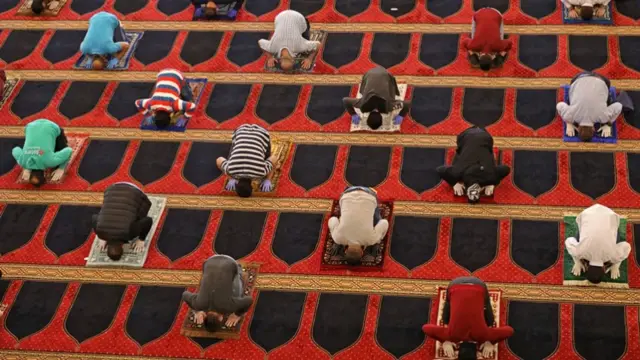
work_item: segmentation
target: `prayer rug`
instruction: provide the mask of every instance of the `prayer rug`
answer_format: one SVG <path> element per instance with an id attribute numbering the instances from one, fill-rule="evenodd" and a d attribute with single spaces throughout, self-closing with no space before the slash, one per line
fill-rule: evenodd
<path id="1" fill-rule="evenodd" d="M 139 43 L 143 36 L 144 32 L 133 32 L 125 31 L 125 34 L 129 42 L 130 46 L 125 55 L 121 58 L 119 60 L 113 68 L 105 68 L 105 70 L 119 71 L 128 69 L 131 59 Z M 78 60 L 74 66 L 74 69 L 90 69 L 91 64 L 93 60 L 91 56 L 86 55 L 82 55 Z"/>
<path id="2" fill-rule="evenodd" d="M 614 122 L 612 128 L 612 132 L 611 137 L 602 137 L 598 131 L 602 124 L 595 124 L 595 132 L 591 142 L 598 143 L 617 143 L 618 133 L 616 122 Z M 566 122 L 563 121 L 563 142 L 581 142 L 580 138 L 576 135 L 572 137 L 566 136 Z M 570 85 L 563 85 L 564 102 L 570 105 L 569 98 Z M 612 86 L 610 89 L 610 97 L 612 102 L 616 102 L 616 88 Z"/>
<path id="3" fill-rule="evenodd" d="M 189 119 L 185 118 L 183 113 L 181 112 L 171 116 L 171 125 L 164 129 L 158 129 L 154 123 L 152 115 L 146 115 L 143 120 L 140 128 L 144 130 L 169 131 L 185 132 Z M 191 89 L 193 96 L 193 102 L 198 106 L 201 97 L 204 89 L 207 83 L 207 78 L 194 78 L 186 80 Z"/>
<path id="4" fill-rule="evenodd" d="M 17 84 L 19 80 L 17 79 L 7 79 L 5 82 L 2 92 L 0 102 L 0 108 L 2 108 L 6 102 L 10 97 L 15 89 Z"/>
<path id="5" fill-rule="evenodd" d="M 378 245 L 372 246 L 366 248 L 360 264 L 355 266 L 348 264 L 345 259 L 345 247 L 335 243 L 329 230 L 327 229 L 323 255 L 321 261 L 321 268 L 327 270 L 345 269 L 354 270 L 382 270 L 384 263 L 384 255 L 388 244 L 391 228 L 393 205 L 391 202 L 379 202 L 378 206 L 381 212 L 382 219 L 388 220 L 390 225 L 386 235 L 385 235 Z M 339 200 L 335 200 L 332 209 L 330 217 L 340 217 L 340 209 Z"/>
<path id="6" fill-rule="evenodd" d="M 242 317 L 235 327 L 229 328 L 223 325 L 222 329 L 220 331 L 210 332 L 202 325 L 195 324 L 194 319 L 195 312 L 190 308 L 180 331 L 181 335 L 189 337 L 198 338 L 239 339 L 243 322 L 245 319 L 246 315 Z M 244 295 L 251 295 L 253 292 L 260 265 L 256 263 L 246 263 L 240 262 L 243 269 L 243 273 Z M 225 316 L 223 322 L 226 322 L 228 316 Z"/>
<path id="7" fill-rule="evenodd" d="M 492 327 L 497 327 L 500 323 L 501 301 L 502 292 L 499 290 L 489 290 L 490 300 L 494 315 L 495 322 Z M 438 306 L 437 325 L 444 326 L 442 318 L 446 295 L 446 288 L 439 288 L 438 293 Z M 445 356 L 441 342 L 436 342 L 436 351 L 434 360 L 442 360 L 457 359 L 458 356 L 457 351 L 455 357 L 449 357 Z M 496 345 L 496 350 L 493 357 L 488 358 L 483 356 L 481 352 L 477 352 L 477 360 L 498 360 L 498 345 Z"/>
<path id="8" fill-rule="evenodd" d="M 613 8 L 613 0 L 605 8 L 605 12 L 604 16 L 598 17 L 595 14 L 595 7 L 594 10 L 594 17 L 590 20 L 586 21 L 579 17 L 577 18 L 570 18 L 569 15 L 570 9 L 568 9 L 562 4 L 558 6 L 562 6 L 562 11 L 563 23 L 568 24 L 584 24 L 607 25 L 613 25 L 613 20 L 612 16 Z M 579 11 L 580 11 L 578 6 L 578 15 L 580 14 Z"/>
<path id="9" fill-rule="evenodd" d="M 310 41 L 319 41 L 320 43 L 317 50 L 313 55 L 311 68 L 307 70 L 301 69 L 302 61 L 310 55 L 309 53 L 304 53 L 298 54 L 294 60 L 294 68 L 290 71 L 285 71 L 288 73 L 292 73 L 299 72 L 308 73 L 312 72 L 315 66 L 315 62 L 319 53 L 324 45 L 328 34 L 324 31 L 318 30 L 310 30 Z M 281 69 L 277 63 L 274 67 L 269 67 L 265 62 L 265 70 L 271 72 L 285 72 Z"/>
<path id="10" fill-rule="evenodd" d="M 391 113 L 383 114 L 382 119 L 382 126 L 376 130 L 372 130 L 367 124 L 367 119 L 370 113 L 362 113 L 359 108 L 355 108 L 356 114 L 360 117 L 360 121 L 356 123 L 352 122 L 350 130 L 352 132 L 362 131 L 385 132 L 396 132 L 400 131 L 402 120 L 399 124 L 394 123 L 394 118 L 399 114 L 402 109 L 402 104 L 397 104 Z M 400 95 L 396 96 L 396 100 L 404 101 L 406 96 L 407 84 L 398 84 Z M 360 87 L 358 89 L 357 98 L 361 98 Z"/>
<path id="11" fill-rule="evenodd" d="M 82 150 L 83 146 L 88 138 L 88 135 L 67 134 L 68 146 L 72 148 L 72 154 L 70 158 L 64 174 L 60 180 L 56 181 L 52 181 L 51 179 L 53 171 L 52 169 L 45 170 L 45 177 L 48 184 L 61 184 L 64 180 L 67 174 L 68 169 L 72 166 L 77 157 L 78 153 Z M 17 178 L 16 183 L 21 184 L 25 184 L 29 182 L 22 179 L 22 172 L 20 172 Z"/>
<path id="12" fill-rule="evenodd" d="M 262 192 L 260 189 L 261 180 L 255 178 L 252 183 L 253 191 L 253 196 L 264 194 L 271 194 L 275 192 L 281 176 L 282 174 L 282 166 L 288 157 L 291 151 L 292 147 L 292 143 L 288 141 L 273 139 L 272 137 L 271 142 L 271 148 L 272 154 L 277 156 L 280 167 L 276 167 L 274 170 L 274 173 L 271 179 L 272 186 L 272 190 L 268 192 Z M 228 176 L 225 182 L 225 188 L 229 180 Z"/>
<path id="13" fill-rule="evenodd" d="M 124 252 L 122 258 L 118 261 L 114 261 L 109 258 L 106 251 L 99 251 L 99 238 L 95 235 L 90 253 L 87 259 L 86 267 L 110 267 L 133 268 L 142 268 L 147 258 L 150 246 L 157 229 L 159 220 L 162 215 L 166 205 L 167 199 L 163 197 L 159 197 L 149 196 L 152 205 L 147 215 L 152 218 L 153 222 L 151 229 L 146 239 L 143 252 L 137 253 L 131 252 L 130 243 L 124 245 Z"/>
<path id="14" fill-rule="evenodd" d="M 593 284 L 588 281 L 584 273 L 579 276 L 573 275 L 572 270 L 574 263 L 573 258 L 569 253 L 564 244 L 564 240 L 570 237 L 575 237 L 579 234 L 575 215 L 564 215 L 565 233 L 565 239 L 561 242 L 564 249 L 563 274 L 563 285 L 578 286 L 593 286 L 613 288 L 629 288 L 628 279 L 628 260 L 626 259 L 620 264 L 620 277 L 617 279 L 611 279 L 610 274 L 606 273 L 601 283 L 597 284 Z M 627 219 L 621 217 L 618 234 L 618 242 L 627 242 Z"/>
<path id="15" fill-rule="evenodd" d="M 34 14 L 31 9 L 32 4 L 34 0 L 24 0 L 22 4 L 19 8 L 16 15 L 23 16 L 57 16 L 58 14 L 64 6 L 68 0 L 52 0 L 45 6 L 44 11 L 40 14 Z"/>
<path id="16" fill-rule="evenodd" d="M 194 8 L 193 20 L 207 21 L 211 20 L 212 21 L 226 21 L 224 20 L 230 21 L 234 20 L 237 16 L 237 12 L 234 8 L 238 3 L 234 2 L 229 4 L 221 4 L 217 5 L 215 17 L 211 19 L 196 18 L 196 13 L 199 7 Z M 201 5 L 201 7 L 205 8 L 205 5 Z"/>

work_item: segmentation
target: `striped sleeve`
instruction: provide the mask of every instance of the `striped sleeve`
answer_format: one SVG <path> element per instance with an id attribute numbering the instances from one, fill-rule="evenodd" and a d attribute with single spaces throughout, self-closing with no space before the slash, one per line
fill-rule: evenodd
<path id="1" fill-rule="evenodd" d="M 264 167 L 265 175 L 266 177 L 272 171 L 274 166 L 272 162 L 270 160 L 266 160 L 265 163 Z"/>
<path id="2" fill-rule="evenodd" d="M 137 107 L 138 111 L 142 111 L 146 114 L 149 110 L 150 99 L 140 99 L 135 101 L 136 109 Z"/>
<path id="3" fill-rule="evenodd" d="M 196 104 L 192 102 L 188 102 L 181 100 L 179 100 L 178 104 L 180 112 L 181 111 L 183 111 L 185 117 L 187 118 L 191 118 L 196 108 Z"/>
<path id="4" fill-rule="evenodd" d="M 221 167 L 222 172 L 226 175 L 230 175 L 228 173 L 228 160 L 226 159 L 222 162 Z"/>

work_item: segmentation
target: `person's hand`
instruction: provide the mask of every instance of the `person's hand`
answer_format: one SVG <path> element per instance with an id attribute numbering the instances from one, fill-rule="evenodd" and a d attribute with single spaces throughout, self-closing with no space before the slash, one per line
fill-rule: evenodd
<path id="1" fill-rule="evenodd" d="M 226 190 L 229 191 L 234 191 L 236 187 L 238 181 L 236 179 L 232 178 L 230 178 L 225 187 Z"/>
<path id="2" fill-rule="evenodd" d="M 576 133 L 576 127 L 571 123 L 566 123 L 566 135 L 569 137 L 574 137 Z"/>
<path id="3" fill-rule="evenodd" d="M 307 70 L 311 69 L 312 65 L 312 60 L 309 58 L 305 58 L 302 62 L 301 67 L 303 68 L 301 69 Z"/>
<path id="4" fill-rule="evenodd" d="M 21 174 L 21 178 L 23 181 L 28 182 L 31 175 L 31 171 L 27 169 L 24 169 Z"/>
<path id="5" fill-rule="evenodd" d="M 98 242 L 98 247 L 99 251 L 106 251 L 107 249 L 107 242 L 104 240 L 99 239 Z"/>
<path id="6" fill-rule="evenodd" d="M 241 316 L 237 316 L 236 314 L 232 313 L 228 318 L 225 324 L 226 327 L 231 328 L 235 327 L 237 325 L 241 318 Z"/>
<path id="7" fill-rule="evenodd" d="M 602 137 L 611 137 L 612 135 L 612 127 L 608 125 L 602 125 L 598 131 Z"/>
<path id="8" fill-rule="evenodd" d="M 610 272 L 610 275 L 611 279 L 618 279 L 620 276 L 620 264 L 622 263 L 616 263 L 618 264 L 614 264 L 607 269 L 606 272 Z"/>
<path id="9" fill-rule="evenodd" d="M 1 304 L 0 307 L 0 316 L 2 316 L 6 310 L 8 306 L 5 304 Z"/>
<path id="10" fill-rule="evenodd" d="M 575 8 L 571 8 L 569 11 L 568 16 L 570 19 L 577 19 L 579 16 Z"/>
<path id="11" fill-rule="evenodd" d="M 145 242 L 141 240 L 138 239 L 132 244 L 131 249 L 134 253 L 139 253 L 143 251 L 145 247 Z"/>
<path id="12" fill-rule="evenodd" d="M 492 357 L 495 351 L 495 345 L 487 341 L 482 344 L 481 343 L 480 349 L 482 352 L 482 356 L 486 358 L 488 358 Z"/>
<path id="13" fill-rule="evenodd" d="M 575 276 L 580 276 L 583 271 L 585 271 L 585 268 L 581 261 L 576 261 L 578 262 L 575 262 L 572 268 L 572 274 Z"/>
<path id="14" fill-rule="evenodd" d="M 269 57 L 267 61 L 267 66 L 270 67 L 275 67 L 276 65 L 276 59 L 273 57 Z"/>
<path id="15" fill-rule="evenodd" d="M 202 325 L 204 322 L 206 318 L 206 312 L 202 311 L 199 311 L 194 314 L 194 322 L 198 325 Z"/>
<path id="16" fill-rule="evenodd" d="M 355 114 L 351 116 L 352 124 L 357 125 L 359 124 L 361 119 L 359 115 Z"/>
<path id="17" fill-rule="evenodd" d="M 116 65 L 117 66 L 120 59 L 116 57 L 112 57 L 108 62 L 106 68 L 109 69 L 115 69 Z"/>
<path id="18" fill-rule="evenodd" d="M 455 355 L 455 350 L 454 345 L 453 343 L 449 341 L 445 341 L 442 345 L 442 348 L 444 353 L 446 357 L 454 357 Z"/>
<path id="19" fill-rule="evenodd" d="M 606 13 L 606 10 L 604 6 L 596 6 L 594 10 L 594 15 L 597 17 L 604 17 Z"/>
<path id="20" fill-rule="evenodd" d="M 464 184 L 460 183 L 456 183 L 453 188 L 455 196 L 463 196 L 464 194 L 465 188 Z"/>
<path id="21" fill-rule="evenodd" d="M 396 115 L 394 118 L 394 125 L 401 125 L 402 121 L 403 121 L 403 117 L 399 115 Z"/>
<path id="22" fill-rule="evenodd" d="M 268 179 L 262 180 L 260 188 L 262 192 L 270 192 L 273 188 L 272 182 Z"/>
<path id="23" fill-rule="evenodd" d="M 485 195 L 488 196 L 492 196 L 494 192 L 495 186 L 493 185 L 489 185 L 484 188 Z"/>
<path id="24" fill-rule="evenodd" d="M 57 182 L 61 180 L 64 175 L 65 171 L 64 169 L 55 169 L 57 170 L 53 171 L 51 179 L 52 182 Z"/>

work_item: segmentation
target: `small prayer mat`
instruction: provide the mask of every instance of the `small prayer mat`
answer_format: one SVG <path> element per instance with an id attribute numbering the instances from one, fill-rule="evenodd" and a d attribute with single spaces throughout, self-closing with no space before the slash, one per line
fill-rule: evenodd
<path id="1" fill-rule="evenodd" d="M 390 225 L 387 233 L 379 243 L 373 246 L 370 246 L 365 249 L 360 265 L 349 265 L 345 259 L 345 247 L 335 243 L 329 230 L 327 228 L 326 239 L 324 246 L 324 252 L 321 261 L 321 268 L 327 270 L 345 269 L 354 270 L 382 270 L 384 262 L 384 254 L 388 244 L 391 229 Z M 382 219 L 386 219 L 391 224 L 393 205 L 391 202 L 379 202 L 378 206 L 381 212 Z M 334 200 L 330 217 L 340 217 L 340 209 L 339 200 Z"/>
<path id="2" fill-rule="evenodd" d="M 99 251 L 99 237 L 95 236 L 89 256 L 86 265 L 88 267 L 109 267 L 132 268 L 142 268 L 147 258 L 151 242 L 157 229 L 159 220 L 161 217 L 166 205 L 167 199 L 163 197 L 157 197 L 149 196 L 152 205 L 147 215 L 152 218 L 153 222 L 151 229 L 146 239 L 143 252 L 135 253 L 131 250 L 131 243 L 123 245 L 124 253 L 119 261 L 114 261 L 109 258 L 106 251 Z"/>
<path id="3" fill-rule="evenodd" d="M 68 146 L 72 148 L 72 154 L 66 167 L 65 172 L 62 178 L 58 181 L 52 181 L 51 179 L 53 171 L 52 169 L 45 169 L 45 179 L 48 184 L 61 184 L 64 180 L 66 176 L 67 171 L 76 159 L 78 154 L 82 150 L 83 146 L 88 138 L 88 136 L 83 136 L 71 134 L 67 134 Z M 16 183 L 21 184 L 25 184 L 30 182 L 22 180 L 22 170 L 17 178 Z"/>
<path id="4" fill-rule="evenodd" d="M 391 113 L 385 114 L 382 115 L 382 126 L 375 130 L 371 129 L 367 124 L 369 113 L 362 113 L 359 108 L 355 108 L 356 114 L 360 117 L 360 121 L 357 123 L 351 123 L 350 131 L 353 132 L 361 131 L 382 132 L 396 132 L 400 131 L 401 124 L 394 124 L 394 118 L 399 114 L 402 109 L 402 104 L 397 104 Z M 400 95 L 396 96 L 396 100 L 404 101 L 406 96 L 407 88 L 407 84 L 398 84 Z M 360 87 L 358 89 L 357 98 L 361 98 Z"/>
<path id="5" fill-rule="evenodd" d="M 494 319 L 495 321 L 492 327 L 497 327 L 500 323 L 501 298 L 502 292 L 499 290 L 489 290 L 490 300 L 494 315 Z M 438 288 L 438 307 L 437 324 L 440 326 L 445 326 L 442 319 L 444 306 L 446 297 L 446 288 Z M 458 359 L 458 352 L 456 352 L 454 357 L 446 357 L 442 348 L 442 343 L 436 341 L 436 350 L 434 360 L 443 360 Z M 496 350 L 493 357 L 484 357 L 480 351 L 477 352 L 477 360 L 498 360 L 498 345 L 496 345 Z"/>
<path id="6" fill-rule="evenodd" d="M 594 15 L 592 19 L 587 21 L 583 20 L 581 17 L 575 18 L 570 18 L 569 15 L 570 9 L 565 8 L 564 4 L 561 4 L 562 10 L 563 24 L 584 24 L 607 25 L 613 25 L 612 12 L 613 14 L 613 0 L 605 8 L 605 14 L 601 17 L 597 17 L 595 14 L 595 7 L 594 10 Z M 578 15 L 580 14 L 578 9 Z"/>
<path id="7" fill-rule="evenodd" d="M 18 10 L 16 15 L 23 16 L 49 16 L 47 17 L 57 16 L 64 6 L 68 0 L 51 0 L 48 4 L 44 6 L 44 11 L 40 14 L 34 14 L 31 9 L 33 0 L 24 0 Z"/>
<path id="8" fill-rule="evenodd" d="M 563 269 L 563 285 L 578 286 L 590 286 L 614 288 L 629 288 L 628 281 L 628 271 L 627 258 L 620 264 L 620 278 L 611 280 L 610 273 L 606 273 L 601 283 L 597 284 L 593 284 L 587 281 L 585 272 L 579 276 L 573 275 L 572 270 L 574 263 L 573 258 L 569 253 L 563 241 L 564 254 Z M 575 215 L 564 215 L 565 233 L 565 239 L 578 236 L 578 228 Z M 621 217 L 619 226 L 617 242 L 627 242 L 627 237 L 626 231 L 627 227 L 627 219 Z"/>
<path id="9" fill-rule="evenodd" d="M 6 102 L 10 97 L 15 89 L 17 85 L 19 80 L 17 79 L 7 79 L 4 84 L 4 85 L 1 96 L 0 103 L 0 108 L 2 108 Z"/>
<path id="10" fill-rule="evenodd" d="M 163 129 L 158 129 L 154 122 L 152 115 L 146 115 L 141 124 L 140 128 L 144 130 L 167 131 L 171 131 L 184 132 L 188 126 L 189 119 L 185 118 L 183 113 L 181 112 L 171 116 L 171 125 Z M 186 79 L 187 83 L 191 89 L 193 96 L 193 102 L 198 106 L 201 97 L 204 89 L 207 83 L 207 78 L 194 78 L 192 79 Z"/>
<path id="11" fill-rule="evenodd" d="M 270 192 L 262 192 L 260 189 L 261 180 L 255 178 L 252 182 L 253 196 L 263 194 L 269 194 L 275 192 L 280 178 L 282 174 L 282 170 L 281 168 L 284 163 L 289 156 L 292 148 L 292 143 L 289 141 L 273 139 L 272 137 L 271 142 L 271 151 L 273 155 L 276 155 L 280 164 L 280 168 L 275 168 L 273 176 L 271 177 L 272 189 Z M 225 189 L 229 180 L 228 176 L 225 182 Z"/>
<path id="12" fill-rule="evenodd" d="M 114 68 L 110 69 L 105 68 L 104 70 L 115 71 L 127 70 L 129 67 L 130 61 L 139 43 L 143 36 L 144 32 L 134 32 L 124 31 L 130 45 L 128 50 L 126 54 L 120 59 Z M 74 66 L 74 69 L 87 69 L 87 67 L 93 61 L 93 57 L 88 55 L 82 55 L 78 60 Z"/>
<path id="13" fill-rule="evenodd" d="M 309 70 L 302 69 L 301 65 L 303 60 L 307 58 L 311 54 L 305 53 L 298 54 L 294 60 L 294 66 L 292 70 L 286 72 L 287 73 L 294 73 L 299 72 L 308 73 L 312 72 L 315 66 L 315 61 L 317 58 L 318 53 L 323 46 L 324 46 L 327 35 L 326 31 L 316 30 L 310 30 L 310 41 L 319 41 L 320 45 L 318 46 L 317 50 L 313 55 L 312 64 Z M 276 65 L 270 68 L 265 62 L 265 70 L 269 72 L 284 72 L 279 66 L 279 65 L 276 61 Z"/>
<path id="14" fill-rule="evenodd" d="M 199 338 L 237 339 L 240 337 L 240 333 L 245 316 L 243 316 L 234 328 L 228 328 L 224 325 L 220 331 L 213 332 L 209 332 L 204 325 L 197 325 L 194 320 L 195 312 L 190 308 L 180 331 L 181 335 L 190 337 Z M 246 263 L 240 262 L 243 269 L 243 273 L 244 295 L 251 295 L 254 289 L 256 280 L 258 274 L 259 264 L 255 263 Z M 223 322 L 226 322 L 228 316 L 225 316 Z"/>
<path id="15" fill-rule="evenodd" d="M 612 126 L 612 132 L 611 137 L 602 137 L 598 131 L 602 124 L 594 124 L 595 132 L 591 142 L 598 143 L 617 143 L 618 135 L 617 127 L 615 121 Z M 566 123 L 562 119 L 563 125 L 563 142 L 582 142 L 577 134 L 577 130 L 575 136 L 571 137 L 566 135 Z M 564 95 L 564 102 L 570 105 L 569 98 L 570 85 L 563 85 L 562 87 Z M 609 91 L 610 91 L 610 96 L 612 103 L 616 101 L 616 88 L 612 86 Z"/>

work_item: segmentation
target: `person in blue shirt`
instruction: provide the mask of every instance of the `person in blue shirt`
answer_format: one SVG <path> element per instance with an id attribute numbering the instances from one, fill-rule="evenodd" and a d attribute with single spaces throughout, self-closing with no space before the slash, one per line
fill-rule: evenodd
<path id="1" fill-rule="evenodd" d="M 126 40 L 126 35 L 121 27 L 120 22 L 116 16 L 107 12 L 100 12 L 90 17 L 88 31 L 80 47 L 82 54 L 93 57 L 92 69 L 100 70 L 105 68 L 110 60 L 114 58 L 119 58 L 123 56 L 129 48 L 129 44 Z"/>
<path id="2" fill-rule="evenodd" d="M 191 0 L 195 8 L 193 20 L 234 20 L 243 4 L 245 0 Z"/>

